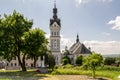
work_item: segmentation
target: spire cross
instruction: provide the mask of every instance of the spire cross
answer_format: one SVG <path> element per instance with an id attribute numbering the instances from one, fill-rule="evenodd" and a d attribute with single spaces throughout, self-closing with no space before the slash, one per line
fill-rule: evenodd
<path id="1" fill-rule="evenodd" d="M 79 42 L 79 36 L 77 32 L 77 37 L 76 42 Z"/>

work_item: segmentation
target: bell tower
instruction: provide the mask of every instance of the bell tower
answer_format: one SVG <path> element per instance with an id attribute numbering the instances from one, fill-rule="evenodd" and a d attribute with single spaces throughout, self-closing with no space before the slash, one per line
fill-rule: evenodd
<path id="1" fill-rule="evenodd" d="M 59 65 L 60 65 L 61 61 L 61 57 L 60 48 L 60 37 L 61 39 L 60 35 L 61 25 L 60 20 L 57 15 L 56 0 L 54 3 L 53 14 L 53 16 L 50 20 L 50 49 L 55 58 L 56 64 Z"/>

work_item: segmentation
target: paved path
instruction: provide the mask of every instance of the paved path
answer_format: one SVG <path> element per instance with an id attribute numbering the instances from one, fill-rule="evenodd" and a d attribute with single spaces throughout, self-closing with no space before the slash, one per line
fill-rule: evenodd
<path id="1" fill-rule="evenodd" d="M 47 76 L 36 77 L 32 77 L 22 78 L 19 76 L 0 76 L 0 80 L 100 80 L 98 79 L 90 79 L 88 76 L 84 75 L 45 75 Z M 103 79 L 106 80 L 112 80 L 110 79 Z"/>
<path id="2" fill-rule="evenodd" d="M 100 80 L 98 79 L 92 79 L 85 75 L 56 75 L 52 76 L 45 77 L 42 79 L 38 79 L 41 80 Z M 103 79 L 106 80 L 112 80 L 110 79 Z"/>

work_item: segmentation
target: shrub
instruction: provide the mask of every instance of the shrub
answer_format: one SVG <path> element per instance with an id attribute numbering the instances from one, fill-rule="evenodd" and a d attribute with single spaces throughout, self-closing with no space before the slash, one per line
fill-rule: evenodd
<path id="1" fill-rule="evenodd" d="M 105 57 L 104 64 L 107 65 L 115 64 L 116 59 L 111 57 L 107 57 L 106 59 Z"/>
<path id="2" fill-rule="evenodd" d="M 82 65 L 83 57 L 82 55 L 79 55 L 76 60 L 76 64 L 78 65 Z"/>
<path id="3" fill-rule="evenodd" d="M 62 59 L 62 65 L 70 64 L 71 62 L 69 57 L 68 56 L 64 56 Z"/>

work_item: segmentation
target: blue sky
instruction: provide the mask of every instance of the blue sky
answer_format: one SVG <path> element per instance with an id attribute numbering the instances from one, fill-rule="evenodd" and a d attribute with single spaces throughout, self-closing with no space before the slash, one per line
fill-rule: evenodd
<path id="1" fill-rule="evenodd" d="M 61 34 L 62 35 L 61 42 L 61 49 L 63 49 L 66 44 L 69 47 L 75 42 L 77 33 L 79 34 L 80 41 L 86 45 L 87 47 L 91 47 L 92 50 L 102 54 L 120 54 L 120 36 L 119 38 L 120 30 L 120 9 L 119 11 L 120 0 L 57 0 L 56 2 L 58 10 L 58 16 L 61 20 L 61 25 L 62 23 Z M 33 27 L 35 28 L 35 27 L 43 29 L 47 34 L 48 37 L 49 33 L 49 21 L 52 16 L 53 15 L 52 10 L 54 6 L 54 0 L 0 0 L 0 13 L 3 17 L 3 13 L 10 14 L 15 10 L 21 13 L 26 17 L 29 19 L 33 19 L 34 23 Z"/>

